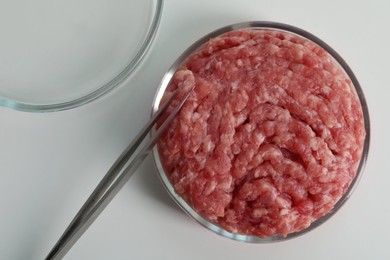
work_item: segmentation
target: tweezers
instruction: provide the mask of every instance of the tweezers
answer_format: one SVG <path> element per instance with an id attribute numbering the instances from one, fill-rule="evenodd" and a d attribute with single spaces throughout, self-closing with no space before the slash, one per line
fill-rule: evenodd
<path id="1" fill-rule="evenodd" d="M 126 183 L 147 156 L 163 133 L 168 127 L 175 117 L 193 90 L 193 86 L 174 107 L 172 111 L 167 115 L 164 113 L 178 94 L 179 90 L 174 91 L 167 101 L 164 103 L 146 124 L 111 167 L 84 204 L 73 219 L 55 245 L 45 259 L 52 260 L 62 259 L 89 227 Z M 158 120 L 163 120 L 159 127 L 148 141 L 142 148 L 138 149 L 146 136 L 152 129 Z M 134 153 L 138 150 L 140 151 L 134 155 Z"/>

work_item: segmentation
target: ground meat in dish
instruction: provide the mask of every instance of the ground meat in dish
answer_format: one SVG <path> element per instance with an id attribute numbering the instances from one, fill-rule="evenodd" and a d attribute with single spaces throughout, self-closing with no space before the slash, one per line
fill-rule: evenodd
<path id="1" fill-rule="evenodd" d="M 159 155 L 167 175 L 176 192 L 201 216 L 232 233 L 262 237 L 287 234 L 303 230 L 315 220 L 329 212 L 346 191 L 354 177 L 361 157 L 365 135 L 362 109 L 356 93 L 349 79 L 327 52 L 307 39 L 291 34 L 274 30 L 239 30 L 224 34 L 207 42 L 201 49 L 187 59 L 174 75 L 164 95 L 163 101 L 173 90 L 195 84 L 194 90 L 176 118 L 158 143 Z"/>

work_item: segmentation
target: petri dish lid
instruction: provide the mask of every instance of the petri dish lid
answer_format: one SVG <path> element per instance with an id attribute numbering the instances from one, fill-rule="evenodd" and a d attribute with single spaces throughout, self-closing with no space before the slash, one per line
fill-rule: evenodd
<path id="1" fill-rule="evenodd" d="M 37 112 L 44 112 L 62 110 L 79 106 L 102 96 L 113 89 L 135 70 L 150 47 L 156 33 L 162 13 L 163 0 L 87 0 L 81 1 L 75 0 L 61 1 L 39 0 L 33 1 L 25 0 L 19 1 L 7 0 L 2 2 L 2 7 L 0 11 L 0 29 L 2 33 L 0 49 L 0 105 L 18 110 Z"/>

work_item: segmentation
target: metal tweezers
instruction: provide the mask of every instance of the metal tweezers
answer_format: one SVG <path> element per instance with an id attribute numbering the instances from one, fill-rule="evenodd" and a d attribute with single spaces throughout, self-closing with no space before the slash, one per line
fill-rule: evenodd
<path id="1" fill-rule="evenodd" d="M 165 130 L 166 130 L 189 96 L 193 89 L 193 86 L 183 97 L 170 113 L 163 118 L 161 117 L 178 94 L 179 89 L 173 92 L 169 98 L 152 117 L 129 145 L 111 167 L 73 219 L 67 228 L 45 259 L 52 260 L 62 259 L 66 254 L 83 234 L 106 207 L 125 184 L 134 173 L 152 149 Z M 164 120 L 150 139 L 134 157 L 132 156 L 138 149 L 144 139 L 159 119 Z M 135 159 L 129 160 L 133 157 Z"/>

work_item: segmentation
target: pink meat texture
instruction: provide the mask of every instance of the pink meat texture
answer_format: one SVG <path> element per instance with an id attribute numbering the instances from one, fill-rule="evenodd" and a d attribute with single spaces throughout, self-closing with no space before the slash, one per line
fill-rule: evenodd
<path id="1" fill-rule="evenodd" d="M 240 30 L 227 33 L 210 40 L 186 60 L 175 73 L 164 95 L 162 102 L 177 88 L 185 88 L 195 84 L 194 90 L 176 118 L 158 143 L 159 154 L 167 175 L 175 190 L 195 211 L 206 219 L 232 233 L 256 236 L 260 238 L 277 235 L 282 236 L 305 229 L 315 220 L 328 213 L 346 191 L 355 176 L 362 152 L 365 136 L 365 131 L 362 110 L 357 94 L 350 80 L 342 69 L 326 51 L 309 40 L 289 33 L 273 30 Z"/>

